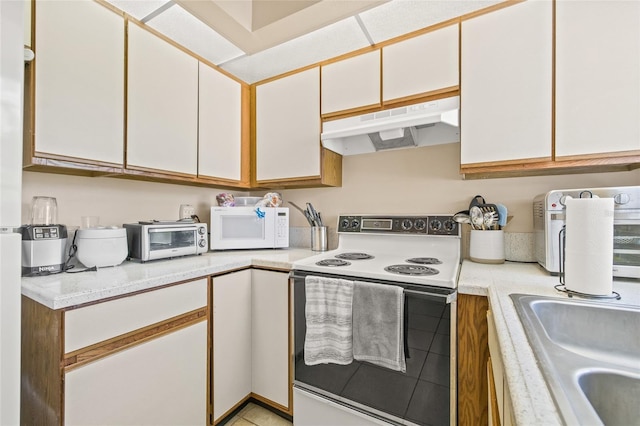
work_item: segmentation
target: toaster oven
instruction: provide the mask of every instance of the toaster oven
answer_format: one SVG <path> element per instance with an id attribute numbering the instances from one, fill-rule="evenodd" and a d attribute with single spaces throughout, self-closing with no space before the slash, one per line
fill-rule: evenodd
<path id="1" fill-rule="evenodd" d="M 193 255 L 199 255 L 208 251 L 207 223 L 181 222 L 154 222 L 142 222 L 131 224 L 123 224 L 127 231 L 127 240 L 130 260 L 144 262 L 153 260 Z"/>
<path id="2" fill-rule="evenodd" d="M 580 198 L 582 194 L 587 193 L 595 197 L 614 199 L 613 266 L 613 277 L 640 279 L 640 186 L 560 190 L 555 190 L 534 197 L 533 206 L 533 214 L 535 241 L 535 254 L 537 262 L 554 276 L 560 272 L 560 232 L 565 224 L 566 215 L 565 204 L 566 197 Z"/>

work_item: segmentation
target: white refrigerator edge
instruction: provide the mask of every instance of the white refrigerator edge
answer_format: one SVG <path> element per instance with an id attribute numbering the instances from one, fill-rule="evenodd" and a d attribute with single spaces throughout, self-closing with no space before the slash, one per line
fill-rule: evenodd
<path id="1" fill-rule="evenodd" d="M 21 237 L 16 231 L 21 221 L 21 209 L 23 117 L 24 57 L 24 1 L 10 1 L 0 0 L 0 425 L 8 426 L 20 424 L 20 376 L 21 282 Z"/>

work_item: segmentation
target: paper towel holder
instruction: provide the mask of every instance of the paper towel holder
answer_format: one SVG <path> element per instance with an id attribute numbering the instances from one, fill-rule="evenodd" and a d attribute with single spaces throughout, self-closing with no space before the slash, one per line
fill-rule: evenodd
<path id="1" fill-rule="evenodd" d="M 620 294 L 614 291 L 609 295 L 597 295 L 582 293 L 567 289 L 565 283 L 565 257 L 566 235 L 566 225 L 564 225 L 559 233 L 559 280 L 560 284 L 553 286 L 556 290 L 567 294 L 570 299 L 575 296 L 587 299 L 608 300 L 620 300 L 621 298 Z"/>

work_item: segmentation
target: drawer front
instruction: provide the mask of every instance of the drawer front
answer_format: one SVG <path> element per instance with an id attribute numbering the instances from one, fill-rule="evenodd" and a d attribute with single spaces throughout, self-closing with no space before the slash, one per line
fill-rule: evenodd
<path id="1" fill-rule="evenodd" d="M 207 302 L 207 278 L 197 280 L 132 296 L 71 310 L 65 312 L 65 339 L 64 352 L 67 353 L 165 320 L 206 306 Z"/>

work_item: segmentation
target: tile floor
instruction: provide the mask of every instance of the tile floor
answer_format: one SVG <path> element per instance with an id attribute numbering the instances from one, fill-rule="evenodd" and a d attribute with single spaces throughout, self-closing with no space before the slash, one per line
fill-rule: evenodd
<path id="1" fill-rule="evenodd" d="M 247 405 L 225 424 L 225 426 L 292 426 L 291 422 L 264 408 L 254 403 L 249 403 Z"/>

